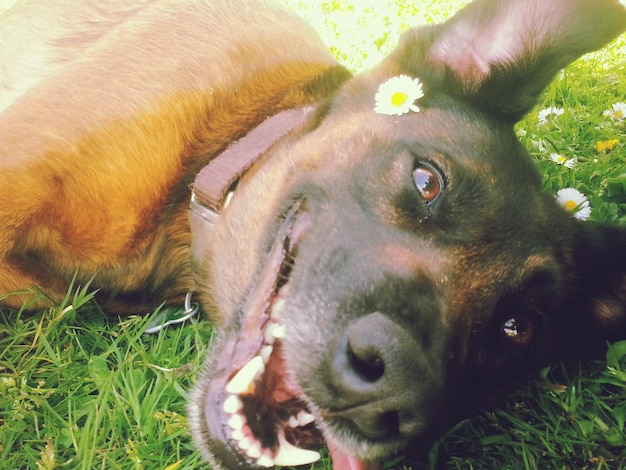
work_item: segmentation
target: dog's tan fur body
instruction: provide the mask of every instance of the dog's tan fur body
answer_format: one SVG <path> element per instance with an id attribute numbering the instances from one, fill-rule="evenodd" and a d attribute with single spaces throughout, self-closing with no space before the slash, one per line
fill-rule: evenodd
<path id="1" fill-rule="evenodd" d="M 192 177 L 208 158 L 272 112 L 314 99 L 298 89 L 336 63 L 307 24 L 281 8 L 250 1 L 234 15 L 225 0 L 209 2 L 143 1 L 83 2 L 77 10 L 75 1 L 21 2 L 0 18 L 0 91 L 0 218 L 4 221 L 0 236 L 0 292 L 24 291 L 38 285 L 53 299 L 62 299 L 75 272 L 80 285 L 95 277 L 94 284 L 107 295 L 118 293 L 133 299 L 128 302 L 111 300 L 108 304 L 117 313 L 142 312 L 165 300 L 179 302 L 192 285 L 186 255 L 189 238 L 186 209 Z M 4 302 L 16 307 L 32 300 L 30 294 L 12 296 Z M 276 44 L 290 44 L 294 49 L 285 50 Z M 31 305 L 34 309 L 46 305 L 41 301 Z"/>

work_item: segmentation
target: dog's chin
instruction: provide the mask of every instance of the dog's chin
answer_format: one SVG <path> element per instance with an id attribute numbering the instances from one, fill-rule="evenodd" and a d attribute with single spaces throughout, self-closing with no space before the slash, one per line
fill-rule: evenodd
<path id="1" fill-rule="evenodd" d="M 309 223 L 309 215 L 299 202 L 292 208 L 279 228 L 255 285 L 250 292 L 235 325 L 220 334 L 211 360 L 192 393 L 189 408 L 190 424 L 196 445 L 215 466 L 232 470 L 264 467 L 309 465 L 321 458 L 316 449 L 323 447 L 329 448 L 335 467 L 353 470 L 377 469 L 379 465 L 361 460 L 353 455 L 366 455 L 365 446 L 356 442 L 353 437 L 323 419 L 322 414 L 304 395 L 286 366 L 283 355 L 282 340 L 287 333 L 284 326 L 285 300 L 289 291 L 289 277 L 297 257 L 298 246 L 306 234 Z"/>

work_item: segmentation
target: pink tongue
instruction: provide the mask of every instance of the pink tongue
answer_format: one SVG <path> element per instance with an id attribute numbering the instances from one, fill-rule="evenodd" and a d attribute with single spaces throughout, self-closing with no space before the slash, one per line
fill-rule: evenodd
<path id="1" fill-rule="evenodd" d="M 352 456 L 348 455 L 340 449 L 333 443 L 329 443 L 328 447 L 331 455 L 333 466 L 333 470 L 382 470 L 381 464 L 377 462 L 369 462 L 361 461 Z"/>

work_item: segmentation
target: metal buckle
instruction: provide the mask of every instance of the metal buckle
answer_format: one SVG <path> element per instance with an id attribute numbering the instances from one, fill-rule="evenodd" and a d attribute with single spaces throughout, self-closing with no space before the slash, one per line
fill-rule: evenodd
<path id="1" fill-rule="evenodd" d="M 214 227 L 219 219 L 219 214 L 205 205 L 198 201 L 196 194 L 192 192 L 190 203 L 190 210 L 199 216 Z"/>
<path id="2" fill-rule="evenodd" d="M 143 333 L 149 334 L 153 334 L 157 333 L 168 326 L 181 323 L 195 316 L 199 310 L 199 304 L 191 302 L 192 293 L 191 291 L 186 294 L 183 311 L 180 307 L 169 307 L 158 313 L 158 314 Z"/>

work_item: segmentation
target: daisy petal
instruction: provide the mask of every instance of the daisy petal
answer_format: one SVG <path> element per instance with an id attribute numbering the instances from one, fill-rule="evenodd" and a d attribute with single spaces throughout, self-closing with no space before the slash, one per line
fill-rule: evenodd
<path id="1" fill-rule="evenodd" d="M 626 103 L 622 102 L 617 102 L 612 105 L 611 109 L 606 110 L 603 112 L 603 116 L 611 118 L 613 120 L 620 122 L 626 120 Z"/>
<path id="2" fill-rule="evenodd" d="M 586 196 L 576 189 L 571 187 L 559 190 L 556 195 L 557 202 L 561 205 L 576 218 L 580 220 L 587 220 L 591 214 L 591 208 Z"/>
<path id="3" fill-rule="evenodd" d="M 545 124 L 551 120 L 555 119 L 564 114 L 564 109 L 555 107 L 549 107 L 542 110 L 538 112 L 538 119 L 541 124 Z"/>
<path id="4" fill-rule="evenodd" d="M 419 107 L 414 104 L 415 101 L 424 96 L 422 83 L 416 78 L 412 78 L 406 75 L 402 75 L 393 77 L 380 85 L 375 96 L 375 112 L 379 114 L 392 115 L 400 116 L 411 111 L 416 112 L 420 111 Z"/>

